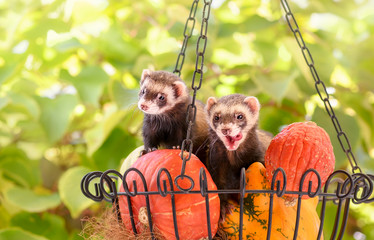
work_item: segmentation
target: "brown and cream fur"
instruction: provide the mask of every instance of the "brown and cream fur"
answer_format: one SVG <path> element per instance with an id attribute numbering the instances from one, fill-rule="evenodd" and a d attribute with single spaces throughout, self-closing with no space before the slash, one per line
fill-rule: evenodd
<path id="1" fill-rule="evenodd" d="M 219 190 L 220 189 L 239 189 L 240 185 L 239 181 L 240 177 L 240 172 L 242 168 L 248 168 L 254 162 L 264 162 L 264 154 L 272 138 L 271 134 L 264 131 L 258 130 L 258 122 L 260 106 L 259 101 L 254 97 L 249 97 L 239 94 L 233 94 L 217 99 L 211 97 L 207 100 L 206 109 L 207 116 L 210 129 L 210 144 L 208 166 L 209 171 Z M 221 201 L 225 201 L 233 196 L 220 195 Z"/>
<path id="2" fill-rule="evenodd" d="M 188 127 L 187 118 L 187 110 L 188 106 L 191 102 L 191 98 L 187 87 L 183 81 L 176 75 L 172 73 L 164 71 L 152 71 L 147 69 L 143 71 L 140 83 L 140 88 L 138 106 L 144 113 L 143 130 L 144 150 L 149 151 L 160 147 L 167 148 L 173 148 L 181 145 L 186 136 Z M 193 152 L 205 163 L 206 147 L 199 148 L 205 144 L 208 139 L 208 126 L 205 115 L 204 106 L 201 102 L 196 101 L 196 121 L 192 128 L 191 138 L 193 143 Z M 189 115 L 193 115 L 191 107 Z"/>

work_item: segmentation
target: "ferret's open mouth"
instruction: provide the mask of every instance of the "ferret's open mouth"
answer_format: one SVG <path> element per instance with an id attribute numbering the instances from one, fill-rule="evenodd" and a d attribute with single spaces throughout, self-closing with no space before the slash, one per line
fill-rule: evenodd
<path id="1" fill-rule="evenodd" d="M 236 150 L 238 148 L 239 144 L 237 142 L 242 139 L 243 136 L 242 133 L 240 133 L 235 136 L 225 136 L 226 142 L 226 146 L 228 149 L 229 150 Z"/>

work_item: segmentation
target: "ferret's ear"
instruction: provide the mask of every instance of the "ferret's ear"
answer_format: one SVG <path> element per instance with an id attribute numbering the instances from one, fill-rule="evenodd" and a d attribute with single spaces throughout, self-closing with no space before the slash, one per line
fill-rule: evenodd
<path id="1" fill-rule="evenodd" d="M 142 84 L 145 79 L 150 76 L 150 75 L 152 71 L 148 69 L 144 69 L 142 73 L 141 79 L 140 83 Z"/>
<path id="2" fill-rule="evenodd" d="M 173 84 L 173 86 L 175 93 L 177 99 L 179 97 L 186 94 L 184 94 L 186 90 L 186 85 L 181 81 L 175 81 Z"/>
<path id="3" fill-rule="evenodd" d="M 260 104 L 257 98 L 250 96 L 252 97 L 247 97 L 244 99 L 244 103 L 247 104 L 251 111 L 254 115 L 258 114 L 258 113 L 260 109 Z"/>
<path id="4" fill-rule="evenodd" d="M 209 111 L 213 105 L 217 103 L 217 102 L 216 98 L 212 97 L 209 97 L 208 99 L 205 107 L 206 111 Z"/>

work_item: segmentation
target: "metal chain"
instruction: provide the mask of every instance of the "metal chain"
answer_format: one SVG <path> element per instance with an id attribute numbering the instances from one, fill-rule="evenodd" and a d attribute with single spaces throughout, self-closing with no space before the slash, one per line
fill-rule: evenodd
<path id="1" fill-rule="evenodd" d="M 210 15 L 211 6 L 212 0 L 204 0 L 204 4 L 201 24 L 200 35 L 198 38 L 196 48 L 196 60 L 195 69 L 193 75 L 191 87 L 193 91 L 193 95 L 192 100 L 187 109 L 187 115 L 186 119 L 188 126 L 186 137 L 183 141 L 181 147 L 181 156 L 183 163 L 181 173 L 182 177 L 184 175 L 186 162 L 191 158 L 193 148 L 193 144 L 191 138 L 192 128 L 195 123 L 196 119 L 197 108 L 195 104 L 197 91 L 201 88 L 203 78 L 204 58 L 208 39 L 207 35 L 208 27 L 208 22 Z M 184 149 L 188 149 L 188 157 L 184 153 Z M 198 77 L 198 81 L 196 80 Z"/>
<path id="2" fill-rule="evenodd" d="M 174 71 L 172 72 L 175 74 L 181 75 L 181 71 L 184 63 L 185 57 L 185 52 L 187 48 L 188 41 L 191 37 L 192 36 L 195 25 L 195 18 L 199 0 L 194 0 L 191 7 L 190 11 L 189 16 L 186 21 L 183 34 L 184 38 L 180 53 L 178 55 Z"/>
<path id="3" fill-rule="evenodd" d="M 326 110 L 331 119 L 337 134 L 338 139 L 342 149 L 346 155 L 352 168 L 353 174 L 356 171 L 362 172 L 356 161 L 355 157 L 352 151 L 351 145 L 346 134 L 342 129 L 338 119 L 332 107 L 329 99 L 329 95 L 326 89 L 324 82 L 320 79 L 315 66 L 313 58 L 310 51 L 306 45 L 304 41 L 301 33 L 295 18 L 286 0 L 280 0 L 283 8 L 286 14 L 285 15 L 288 25 L 290 29 L 293 33 L 296 40 L 300 48 L 306 63 L 309 68 L 313 78 L 315 82 L 315 87 L 318 94 L 320 98 L 323 102 Z"/>

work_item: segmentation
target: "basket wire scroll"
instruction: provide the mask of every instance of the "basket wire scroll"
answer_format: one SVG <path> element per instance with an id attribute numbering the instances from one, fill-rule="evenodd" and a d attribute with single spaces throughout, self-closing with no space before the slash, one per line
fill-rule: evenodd
<path id="1" fill-rule="evenodd" d="M 104 201 L 111 202 L 115 207 L 119 222 L 121 222 L 118 200 L 119 196 L 127 197 L 130 214 L 130 219 L 134 235 L 137 232 L 133 218 L 132 208 L 130 199 L 135 196 L 142 195 L 146 199 L 148 222 L 152 239 L 155 239 L 150 209 L 149 195 L 159 194 L 164 197 L 170 194 L 173 214 L 173 223 L 176 239 L 180 239 L 179 232 L 184 227 L 178 225 L 176 216 L 175 195 L 180 194 L 198 194 L 205 198 L 206 216 L 206 225 L 209 239 L 212 239 L 209 200 L 209 194 L 239 194 L 240 213 L 239 232 L 239 239 L 243 239 L 243 206 L 245 193 L 262 193 L 269 194 L 270 199 L 269 206 L 269 217 L 267 231 L 267 239 L 271 238 L 271 230 L 273 210 L 273 201 L 274 195 L 280 197 L 286 194 L 294 194 L 298 195 L 295 229 L 293 239 L 297 238 L 300 219 L 300 212 L 303 195 L 314 197 L 318 196 L 321 202 L 320 225 L 317 239 L 322 239 L 326 212 L 326 205 L 328 201 L 334 201 L 337 209 L 333 228 L 330 239 L 342 239 L 347 225 L 350 202 L 356 204 L 373 202 L 373 184 L 374 176 L 370 174 L 364 174 L 358 165 L 352 152 L 351 145 L 336 116 L 329 100 L 329 96 L 324 83 L 319 77 L 310 51 L 306 45 L 295 18 L 286 0 L 281 0 L 281 5 L 285 12 L 285 18 L 289 27 L 293 34 L 314 79 L 316 91 L 325 105 L 326 111 L 330 117 L 336 131 L 339 142 L 348 159 L 352 169 L 352 175 L 344 170 L 337 170 L 329 176 L 323 188 L 321 186 L 321 177 L 315 169 L 310 169 L 303 174 L 300 183 L 300 191 L 286 191 L 286 172 L 281 168 L 276 170 L 273 177 L 270 190 L 246 190 L 246 183 L 245 168 L 242 169 L 240 177 L 240 189 L 209 191 L 205 169 L 200 169 L 199 191 L 192 190 L 196 183 L 185 173 L 185 167 L 192 153 L 191 129 L 196 119 L 196 110 L 195 101 L 197 92 L 201 87 L 203 78 L 204 56 L 207 44 L 207 36 L 208 22 L 212 0 L 204 0 L 204 4 L 201 25 L 200 35 L 197 42 L 196 53 L 196 63 L 192 81 L 193 99 L 187 110 L 192 109 L 193 116 L 187 116 L 186 120 L 189 124 L 186 137 L 181 146 L 182 153 L 187 149 L 190 154 L 180 154 L 183 162 L 180 175 L 173 180 L 168 170 L 163 168 L 158 172 L 157 181 L 157 191 L 147 191 L 147 184 L 143 175 L 137 168 L 129 168 L 123 175 L 116 170 L 108 170 L 104 172 L 97 171 L 86 174 L 81 181 L 81 190 L 85 196 L 97 202 Z M 174 73 L 180 75 L 185 57 L 185 52 L 195 26 L 195 18 L 199 0 L 194 0 L 183 32 L 184 40 L 175 67 Z M 312 182 L 305 183 L 306 175 L 314 174 L 319 184 L 315 191 L 311 190 Z M 143 182 L 139 183 L 126 178 L 130 172 L 134 172 L 140 176 Z M 191 183 L 189 188 L 183 188 L 178 185 L 179 178 L 187 178 Z M 117 183 L 122 180 L 125 192 L 118 192 Z M 136 184 L 143 184 L 144 192 L 137 192 Z M 134 192 L 129 191 L 127 182 L 133 182 Z M 166 174 L 168 180 L 161 181 L 161 174 Z M 308 184 L 308 191 L 302 191 L 304 184 Z M 92 184 L 95 188 L 95 193 L 89 192 Z M 195 77 L 199 77 L 199 82 L 195 81 Z M 173 182 L 178 189 L 174 189 Z"/>

